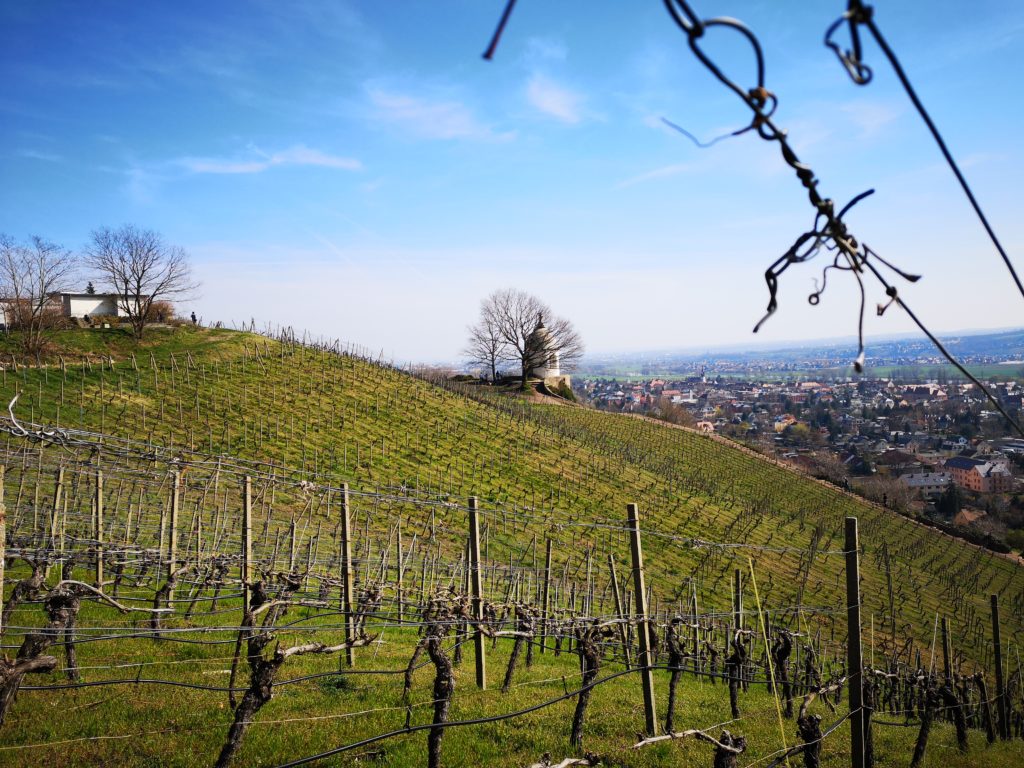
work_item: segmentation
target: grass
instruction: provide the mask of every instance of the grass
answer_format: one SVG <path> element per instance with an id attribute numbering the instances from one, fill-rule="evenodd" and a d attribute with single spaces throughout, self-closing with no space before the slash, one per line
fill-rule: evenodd
<path id="1" fill-rule="evenodd" d="M 629 417 L 563 406 L 523 404 L 518 398 L 473 399 L 359 359 L 292 347 L 234 331 L 155 328 L 140 351 L 122 331 L 71 331 L 59 338 L 65 365 L 53 356 L 46 367 L 3 371 L 0 398 L 21 392 L 16 413 L 20 419 L 92 430 L 199 452 L 272 462 L 312 477 L 344 479 L 359 490 L 398 485 L 451 500 L 478 495 L 485 510 L 485 560 L 529 562 L 533 541 L 555 540 L 555 572 L 577 582 L 593 547 L 597 588 L 606 585 L 605 554 L 610 552 L 623 570 L 628 560 L 623 510 L 627 501 L 640 504 L 649 582 L 663 614 L 696 585 L 702 611 L 728 611 L 732 571 L 754 564 L 762 602 L 776 610 L 793 605 L 803 582 L 805 612 L 781 612 L 777 620 L 797 627 L 802 620 L 836 647 L 844 640 L 841 518 L 856 514 L 861 524 L 865 643 L 880 656 L 891 645 L 885 554 L 891 563 L 897 636 L 912 639 L 928 664 L 935 613 L 951 616 L 954 647 L 967 671 L 985 663 L 989 636 L 987 594 L 1003 596 L 1003 639 L 1014 649 L 1019 643 L 1024 605 L 1019 568 L 1009 561 L 927 529 L 708 437 Z M 2 733 L 4 746 L 146 731 L 145 737 L 69 743 L 55 748 L 0 751 L 0 761 L 20 765 L 47 764 L 58 757 L 70 764 L 209 765 L 231 721 L 225 694 L 149 686 L 23 693 Z M 346 685 L 306 684 L 284 689 L 257 717 L 238 764 L 273 764 L 404 724 L 405 708 L 341 717 L 359 710 L 402 706 L 394 679 L 354 677 Z M 521 719 L 452 731 L 445 738 L 446 765 L 527 765 L 546 751 L 565 756 L 571 701 Z M 636 679 L 627 675 L 596 690 L 586 745 L 622 765 L 708 764 L 709 747 L 689 742 L 623 752 L 642 725 Z M 184 680 L 222 681 L 224 647 L 145 641 L 82 644 L 80 664 L 175 662 L 163 676 Z M 559 694 L 578 668 L 574 657 L 540 657 L 528 680 L 551 680 L 518 688 L 507 696 L 473 691 L 471 653 L 461 669 L 452 717 L 507 712 Z M 284 491 L 257 511 L 258 555 L 267 558 L 293 518 L 299 521 L 301 554 L 320 524 L 335 524 L 331 510 Z M 377 557 L 390 540 L 395 520 L 426 537 L 429 508 L 355 498 L 353 511 L 366 528 L 357 541 L 357 558 Z M 117 529 L 138 489 L 149 545 L 156 545 L 156 505 L 163 509 L 167 488 L 133 484 L 143 465 L 112 472 L 108 515 Z M 725 689 L 687 682 L 679 721 L 689 728 L 727 721 Z M 779 747 L 778 727 L 769 697 L 755 691 L 743 706 L 759 714 L 741 724 L 756 757 Z M 951 765 L 1020 764 L 1019 745 L 999 746 L 963 760 L 949 749 L 953 735 L 944 724 L 933 733 L 933 757 Z M 37 476 L 31 463 L 7 468 L 8 519 L 26 524 Z M 359 652 L 360 662 L 391 670 L 405 665 L 415 640 L 408 631 L 389 629 L 381 646 Z M 466 531 L 463 512 L 438 511 L 436 544 L 445 564 L 457 562 Z M 182 509 L 200 509 L 205 531 L 213 530 L 220 497 L 207 500 L 198 470 L 190 470 Z M 905 762 L 914 729 L 879 728 L 879 753 L 889 766 Z M 388 741 L 383 765 L 421 764 L 426 736 L 419 734 Z M 74 520 L 89 520 L 89 486 L 76 480 L 67 491 Z M 336 668 L 336 660 L 306 657 L 290 661 L 283 676 Z M 41 479 L 40 506 L 47 509 L 53 493 L 48 463 Z M 415 701 L 429 698 L 430 672 L 419 672 Z M 508 646 L 502 641 L 490 663 L 495 683 Z M 40 620 L 38 606 L 20 609 L 22 625 Z M 88 604 L 96 622 L 124 621 Z M 828 749 L 829 764 L 844 765 L 839 744 Z M 692 539 L 745 545 L 725 548 L 694 545 Z M 224 509 L 237 510 L 237 497 L 222 489 Z M 505 587 L 498 578 L 487 586 L 500 599 Z M 664 702 L 665 672 L 660 674 L 659 701 Z M 96 671 L 87 680 L 115 673 Z"/>
<path id="2" fill-rule="evenodd" d="M 37 766 L 63 765 L 208 766 L 215 760 L 232 718 L 225 693 L 133 684 L 50 692 L 23 692 L 3 730 L 0 765 Z M 257 716 L 236 759 L 238 765 L 274 765 L 286 759 L 309 755 L 404 727 L 407 710 L 400 675 L 353 675 L 326 677 L 280 688 Z M 482 765 L 526 766 L 549 752 L 556 760 L 573 753 L 566 742 L 575 702 L 570 699 L 512 720 L 447 730 L 443 744 L 444 765 L 454 768 Z M 610 766 L 705 766 L 710 763 L 711 747 L 689 740 L 630 750 L 643 726 L 638 677 L 629 674 L 596 687 L 587 715 L 584 748 L 603 756 Z M 450 720 L 462 720 L 514 712 L 557 697 L 579 685 L 579 666 L 573 654 L 536 653 L 532 668 L 519 667 L 512 689 L 505 695 L 498 691 L 511 644 L 504 640 L 493 649 L 488 642 L 489 690 L 480 692 L 474 684 L 474 653 L 470 643 L 458 670 Z M 118 643 L 87 643 L 78 648 L 85 681 L 135 677 L 137 668 L 89 669 L 111 665 L 142 665 L 142 678 L 159 677 L 203 684 L 226 685 L 231 646 L 148 640 Z M 746 737 L 750 746 L 740 764 L 761 760 L 782 747 L 778 715 L 771 697 L 758 685 L 740 697 L 742 721 L 731 724 L 726 687 L 683 676 L 676 722 L 705 729 L 719 724 Z M 1019 741 L 987 747 L 981 732 L 971 732 L 972 755 L 957 754 L 952 726 L 939 722 L 931 733 L 928 766 L 1018 765 L 1024 750 Z M 394 737 L 328 761 L 328 765 L 357 765 L 359 756 L 383 750 L 369 764 L 399 766 L 424 764 L 426 732 Z M 379 645 L 358 651 L 356 670 L 404 668 L 417 637 L 413 629 L 386 629 Z M 916 734 L 916 728 L 875 727 L 878 766 L 904 766 Z M 430 722 L 432 667 L 417 671 L 410 697 L 413 725 Z M 278 680 L 338 670 L 335 657 L 298 657 L 284 666 Z M 840 728 L 826 742 L 824 766 L 849 765 L 848 730 Z M 83 613 L 83 624 L 122 623 L 108 611 L 90 604 Z M 844 704 L 834 713 L 819 702 L 812 705 L 827 727 L 845 714 Z M 667 697 L 668 672 L 655 672 L 656 699 L 662 708 Z M 783 726 L 787 746 L 796 743 L 795 724 L 785 719 Z M 282 631 L 283 646 L 306 637 Z M 196 627 L 214 624 L 213 618 L 199 614 Z M 338 636 L 328 628 L 317 634 L 326 642 Z M 601 676 L 621 669 L 608 661 Z M 897 715 L 879 715 L 878 720 L 901 720 Z M 196 632 L 178 638 L 210 637 Z"/>

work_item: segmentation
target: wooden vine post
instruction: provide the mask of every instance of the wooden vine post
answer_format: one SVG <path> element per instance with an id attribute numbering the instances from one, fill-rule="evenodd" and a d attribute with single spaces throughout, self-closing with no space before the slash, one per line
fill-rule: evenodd
<path id="1" fill-rule="evenodd" d="M 742 590 L 742 576 L 741 569 L 734 569 L 733 590 L 733 627 L 734 635 L 743 629 L 743 613 Z"/>
<path id="2" fill-rule="evenodd" d="M 243 615 L 249 610 L 252 582 L 253 565 L 252 560 L 252 485 L 251 476 L 244 476 L 243 487 L 242 553 L 241 574 L 243 601 Z"/>
<path id="3" fill-rule="evenodd" d="M 172 490 L 170 520 L 170 531 L 167 558 L 167 577 L 169 584 L 174 579 L 176 568 L 178 536 L 177 535 L 180 504 L 180 487 L 181 481 L 180 470 L 174 469 L 172 476 Z M 167 598 L 169 605 L 174 599 L 174 589 L 171 585 Z"/>
<path id="4" fill-rule="evenodd" d="M 637 630 L 639 641 L 639 652 L 638 665 L 641 677 L 644 703 L 645 729 L 648 736 L 657 736 L 658 724 L 655 709 L 654 689 L 651 652 L 652 644 L 648 619 L 647 593 L 643 569 L 643 558 L 639 525 L 639 516 L 637 504 L 627 504 L 628 525 L 630 536 Z"/>
<path id="5" fill-rule="evenodd" d="M 62 465 L 58 470 L 50 522 L 49 539 L 49 546 L 51 553 L 59 552 L 63 555 L 63 537 L 58 544 L 59 518 L 64 482 L 64 468 Z M 49 576 L 50 565 L 45 568 L 46 577 Z"/>
<path id="6" fill-rule="evenodd" d="M 472 611 L 474 622 L 483 622 L 483 597 L 481 567 L 478 505 L 476 496 L 469 498 L 470 585 L 472 598 Z M 475 628 L 474 637 L 476 681 L 478 688 L 486 690 L 486 675 L 485 638 L 479 625 Z"/>
<path id="7" fill-rule="evenodd" d="M 401 518 L 399 517 L 397 528 L 397 572 L 396 576 L 397 586 L 397 614 L 399 623 L 403 623 L 404 613 L 404 567 L 402 534 L 401 525 Z"/>
<path id="8" fill-rule="evenodd" d="M 613 596 L 615 601 L 616 615 L 618 622 L 618 631 L 623 650 L 625 666 L 627 670 L 631 669 L 630 646 L 626 624 L 626 619 L 616 572 L 615 564 L 613 555 L 609 552 L 608 555 L 608 560 Z"/>
<path id="9" fill-rule="evenodd" d="M 998 730 L 1000 739 L 1007 741 L 1010 737 L 1010 727 L 1007 710 L 1003 674 L 998 595 L 993 593 L 990 597 L 996 688 L 996 698 L 998 717 Z"/>
<path id="10" fill-rule="evenodd" d="M 861 637 L 861 612 L 859 582 L 859 551 L 858 520 L 854 517 L 845 517 L 845 542 L 848 633 L 847 648 L 847 674 L 849 682 L 851 720 L 851 748 L 852 768 L 867 768 L 865 760 L 865 722 L 863 704 L 863 671 Z"/>
<path id="11" fill-rule="evenodd" d="M 98 469 L 96 479 L 94 525 L 94 538 L 96 542 L 95 581 L 96 588 L 102 590 L 104 577 L 104 566 L 103 559 L 104 555 L 103 538 L 104 497 L 103 472 Z"/>
<path id="12" fill-rule="evenodd" d="M 545 653 L 549 630 L 550 622 L 550 591 L 552 556 L 552 539 L 546 538 L 546 548 L 542 604 L 543 609 L 542 620 L 542 624 L 541 653 Z"/>
<path id="13" fill-rule="evenodd" d="M 345 642 L 346 646 L 342 660 L 345 666 L 353 667 L 355 663 L 355 652 L 352 644 L 355 638 L 355 618 L 353 610 L 354 586 L 354 579 L 352 563 L 352 537 L 348 483 L 342 484 L 341 504 L 341 593 Z"/>
<path id="14" fill-rule="evenodd" d="M 941 622 L 942 636 L 943 672 L 944 678 L 947 682 L 952 680 L 951 655 L 950 651 L 949 622 L 948 617 L 943 617 Z"/>

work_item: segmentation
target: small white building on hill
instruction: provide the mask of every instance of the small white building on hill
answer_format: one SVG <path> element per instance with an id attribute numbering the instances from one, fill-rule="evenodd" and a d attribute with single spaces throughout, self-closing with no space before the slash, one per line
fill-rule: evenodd
<path id="1" fill-rule="evenodd" d="M 45 312 L 76 320 L 85 318 L 124 317 L 128 315 L 124 308 L 124 300 L 119 294 L 113 293 L 53 293 L 47 297 L 44 307 Z M 0 321 L 6 327 L 14 327 L 19 323 L 19 315 L 23 318 L 32 315 L 27 299 L 0 298 Z M 143 301 L 149 297 L 141 296 L 138 300 Z"/>
<path id="2" fill-rule="evenodd" d="M 87 315 L 91 317 L 110 316 L 115 317 L 119 316 L 119 298 L 118 294 L 60 293 L 61 308 L 63 316 L 71 318 L 82 318 Z"/>

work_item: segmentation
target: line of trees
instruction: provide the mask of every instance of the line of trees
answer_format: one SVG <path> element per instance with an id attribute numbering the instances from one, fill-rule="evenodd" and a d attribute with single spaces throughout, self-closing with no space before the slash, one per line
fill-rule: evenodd
<path id="1" fill-rule="evenodd" d="M 187 253 L 181 248 L 168 243 L 159 233 L 128 224 L 115 229 L 104 227 L 93 232 L 87 245 L 78 253 L 36 235 L 24 242 L 0 233 L 0 299 L 6 328 L 21 331 L 25 351 L 35 354 L 44 346 L 44 332 L 55 327 L 64 315 L 59 301 L 61 293 L 75 292 L 73 288 L 88 279 L 89 292 L 94 291 L 93 282 L 99 285 L 101 292 L 115 295 L 119 313 L 127 319 L 137 339 L 141 339 L 147 325 L 155 319 L 159 307 L 187 298 L 196 290 Z"/>
<path id="2" fill-rule="evenodd" d="M 502 289 L 494 292 L 481 301 L 480 314 L 477 322 L 468 328 L 469 338 L 463 354 L 470 363 L 478 365 L 490 373 L 492 382 L 497 378 L 500 366 L 507 363 L 516 364 L 520 370 L 521 384 L 525 389 L 530 369 L 547 355 L 557 354 L 561 370 L 565 372 L 573 370 L 585 352 L 582 339 L 570 321 L 554 315 L 549 306 L 538 298 L 519 289 Z M 546 338 L 541 338 L 534 332 L 542 320 L 547 329 Z"/>

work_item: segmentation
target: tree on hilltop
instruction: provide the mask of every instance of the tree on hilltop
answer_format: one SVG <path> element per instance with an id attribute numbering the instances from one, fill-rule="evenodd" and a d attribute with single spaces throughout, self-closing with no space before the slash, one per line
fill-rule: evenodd
<path id="1" fill-rule="evenodd" d="M 76 276 L 77 264 L 72 253 L 64 247 L 34 235 L 24 244 L 6 235 L 0 234 L 0 291 L 2 295 L 4 322 L 6 327 L 22 331 L 23 345 L 27 353 L 36 354 L 41 351 L 44 343 L 43 332 L 57 324 L 61 319 L 60 293 L 67 291 Z"/>
<path id="2" fill-rule="evenodd" d="M 116 229 L 102 228 L 93 232 L 91 242 L 85 250 L 85 263 L 95 274 L 98 280 L 118 296 L 119 309 L 124 313 L 132 326 L 136 339 L 141 339 L 146 325 L 152 321 L 154 304 L 184 298 L 196 291 L 197 285 L 193 280 L 187 253 L 182 248 L 168 244 L 159 233 L 127 225 Z"/>
<path id="3" fill-rule="evenodd" d="M 518 289 L 503 289 L 494 292 L 481 302 L 481 318 L 473 328 L 490 327 L 488 334 L 494 333 L 494 339 L 500 339 L 503 358 L 518 363 L 521 373 L 521 384 L 525 388 L 530 369 L 536 366 L 538 360 L 550 357 L 558 358 L 560 370 L 571 371 L 582 357 L 584 346 L 581 338 L 570 321 L 554 315 L 547 304 L 538 298 Z M 543 334 L 535 333 L 542 327 L 547 331 Z"/>
<path id="4" fill-rule="evenodd" d="M 497 377 L 498 367 L 502 362 L 509 362 L 513 359 L 508 352 L 508 346 L 501 333 L 492 307 L 487 300 L 482 300 L 479 319 L 475 324 L 468 327 L 469 338 L 467 344 L 462 353 L 470 363 L 481 366 L 490 372 L 491 381 L 495 381 Z"/>

